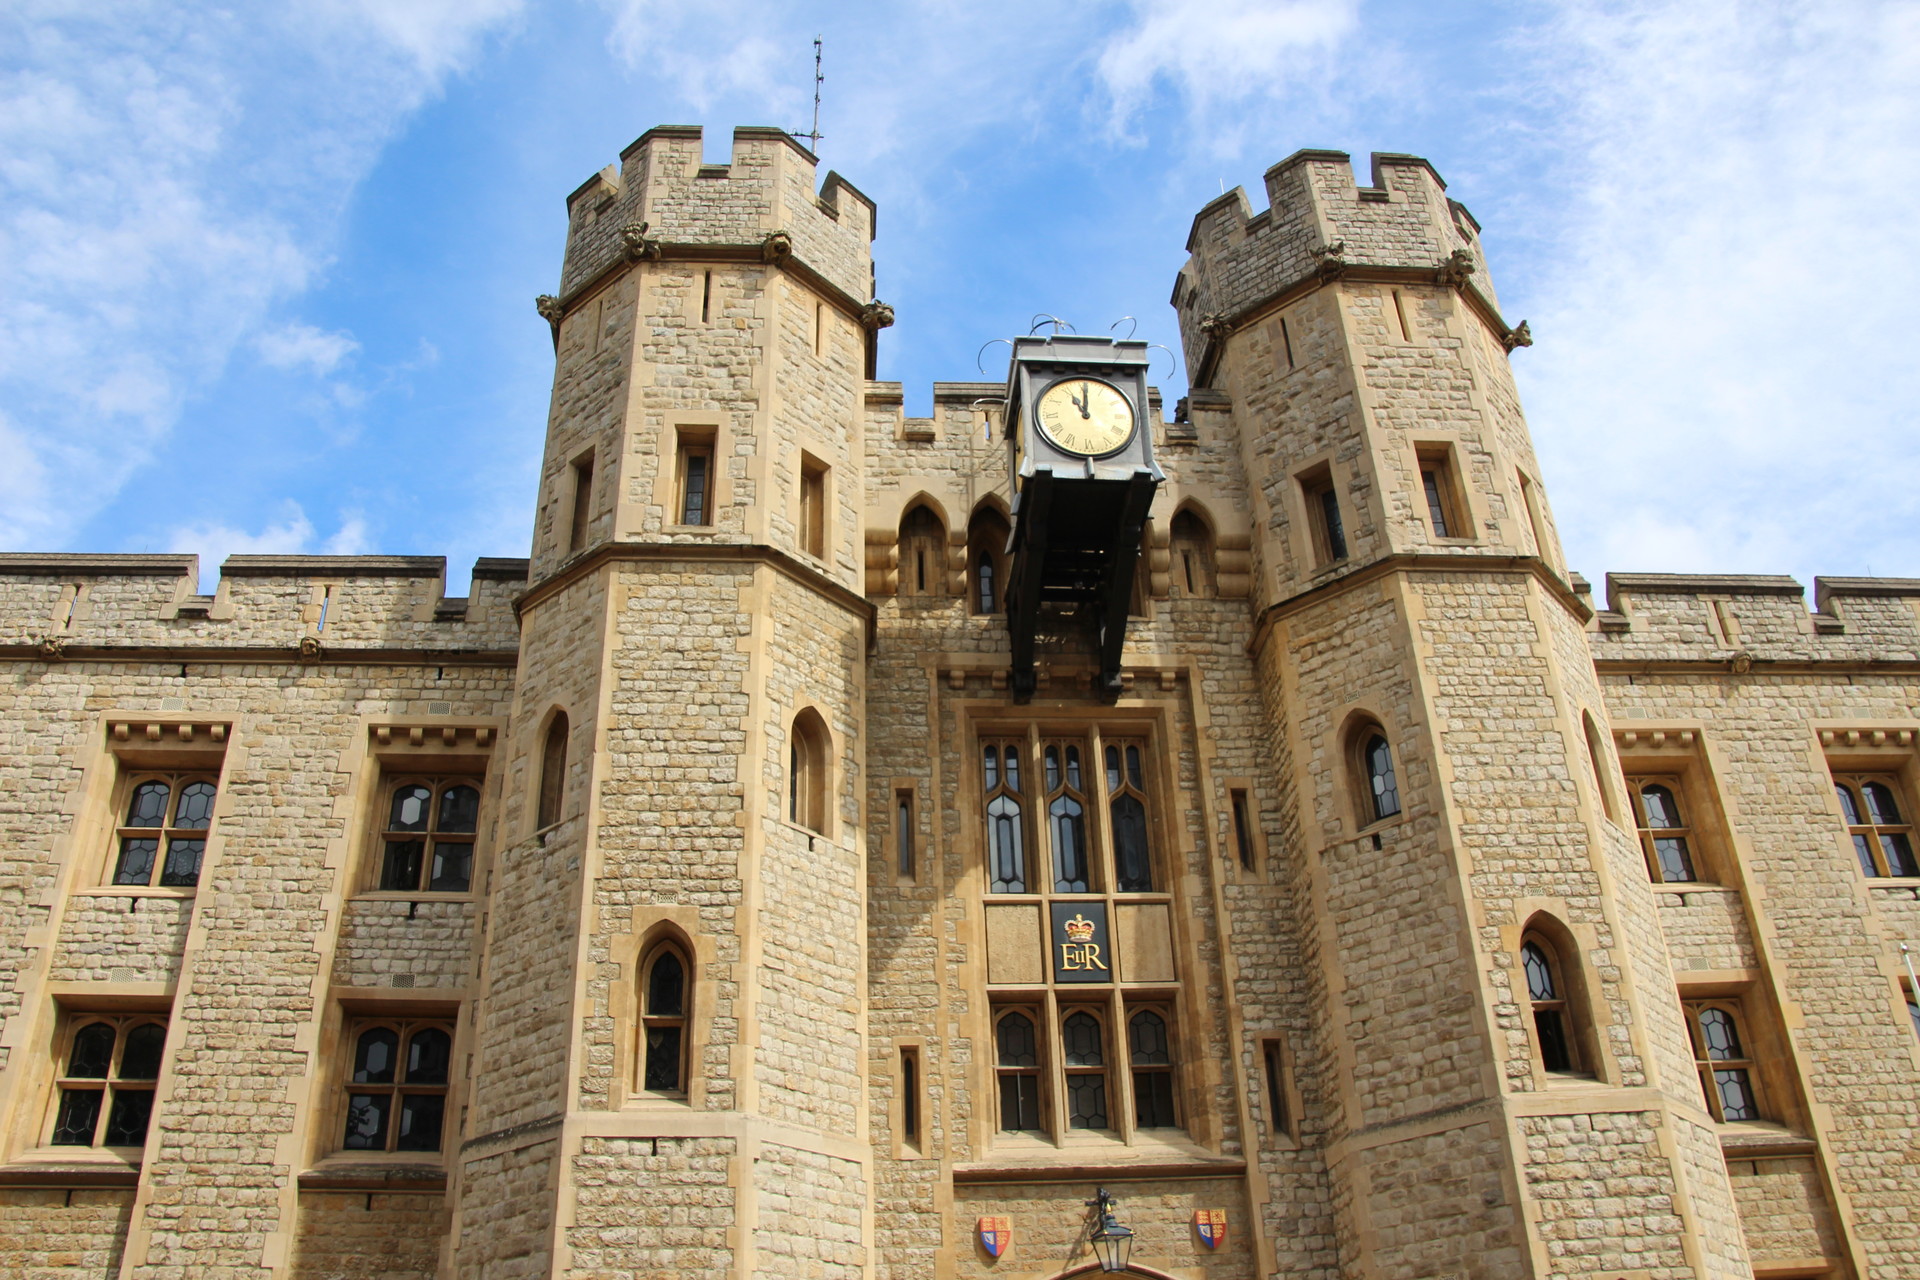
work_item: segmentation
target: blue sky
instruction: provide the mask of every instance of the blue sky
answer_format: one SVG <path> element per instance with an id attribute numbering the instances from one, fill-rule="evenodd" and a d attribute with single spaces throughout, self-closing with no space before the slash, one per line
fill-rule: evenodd
<path id="1" fill-rule="evenodd" d="M 900 318 L 882 339 L 881 376 L 906 382 L 909 411 L 926 412 L 933 379 L 973 379 L 979 345 L 1049 311 L 1092 333 L 1133 314 L 1143 336 L 1175 347 L 1167 298 L 1193 212 L 1223 189 L 1245 184 L 1258 207 L 1264 168 L 1304 146 L 1395 151 L 1427 155 L 1483 224 L 1504 311 L 1538 338 L 1514 360 L 1570 563 L 1594 578 L 1609 570 L 1920 575 L 1920 363 L 1912 357 L 1920 279 L 1920 5 L 1903 3 L 1299 0 L 1085 0 L 1046 7 L 989 0 L 835 4 L 629 0 L 300 0 L 272 5 L 17 0 L 0 19 L 0 548 L 199 552 L 208 581 L 225 554 L 248 551 L 446 553 L 456 594 L 475 555 L 525 555 L 552 363 L 546 327 L 531 303 L 557 279 L 566 194 L 653 123 L 703 123 L 715 161 L 738 123 L 806 127 L 814 35 L 827 42 L 822 158 L 879 202 L 878 289 Z"/>

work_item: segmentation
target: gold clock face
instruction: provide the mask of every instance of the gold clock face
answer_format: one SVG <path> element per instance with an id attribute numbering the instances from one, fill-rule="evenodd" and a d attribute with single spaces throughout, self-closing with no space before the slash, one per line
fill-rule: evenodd
<path id="1" fill-rule="evenodd" d="M 1036 415 L 1039 426 L 1050 441 L 1065 452 L 1092 457 L 1112 453 L 1127 443 L 1135 431 L 1134 412 L 1123 392 L 1108 382 L 1085 378 L 1068 378 L 1050 385 L 1038 400 Z"/>

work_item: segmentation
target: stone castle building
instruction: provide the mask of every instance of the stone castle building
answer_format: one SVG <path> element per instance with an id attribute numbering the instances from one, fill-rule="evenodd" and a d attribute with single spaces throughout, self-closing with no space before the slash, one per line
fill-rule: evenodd
<path id="1" fill-rule="evenodd" d="M 192 556 L 0 556 L 0 1274 L 22 1277 L 1051 1280 L 1092 1270 L 1090 1201 L 1110 1191 L 1139 1276 L 1200 1280 L 1869 1280 L 1920 1277 L 1920 1043 L 1902 941 L 1920 942 L 1920 580 L 1819 579 L 1813 606 L 1791 578 L 1611 575 L 1604 606 L 1565 565 L 1507 361 L 1528 336 L 1501 314 L 1473 219 L 1423 159 L 1380 154 L 1359 186 L 1343 153 L 1303 150 L 1269 170 L 1263 212 L 1236 190 L 1199 211 L 1173 292 L 1193 391 L 1171 414 L 1146 385 L 1142 344 L 1042 336 L 1017 343 L 1006 382 L 936 383 L 932 418 L 905 417 L 900 385 L 874 381 L 873 203 L 776 129 L 737 130 L 731 165 L 703 165 L 699 129 L 655 128 L 574 193 L 552 323 L 557 365 L 530 559 L 480 561 L 457 599 L 437 557 L 233 556 L 206 597 Z"/>

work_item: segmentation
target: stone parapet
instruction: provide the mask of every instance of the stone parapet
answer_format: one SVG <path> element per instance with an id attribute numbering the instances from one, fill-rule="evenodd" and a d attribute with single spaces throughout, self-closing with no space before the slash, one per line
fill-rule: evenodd
<path id="1" fill-rule="evenodd" d="M 1590 637 L 1598 662 L 1720 662 L 1739 672 L 1757 663 L 1912 663 L 1920 660 L 1920 579 L 1815 578 L 1815 611 L 1807 610 L 1804 586 L 1789 576 L 1765 575 L 1608 574 L 1606 609 L 1597 613 Z"/>
<path id="2" fill-rule="evenodd" d="M 519 640 L 513 600 L 525 586 L 527 561 L 487 557 L 475 563 L 470 596 L 445 596 L 445 557 L 361 556 L 233 556 L 223 563 L 219 585 L 212 595 L 198 594 L 198 556 L 125 556 L 0 553 L 0 646 L 29 646 L 57 657 L 108 649 L 178 650 L 284 649 L 308 654 L 348 649 L 512 651 Z"/>
<path id="3" fill-rule="evenodd" d="M 830 172 L 815 192 L 816 157 L 781 129 L 742 126 L 734 131 L 731 164 L 703 164 L 700 126 L 664 126 L 647 131 L 622 153 L 619 165 L 602 170 L 568 197 L 569 233 L 560 291 L 562 301 L 621 261 L 656 260 L 690 248 L 760 248 L 769 263 L 795 256 L 857 303 L 871 298 L 872 276 L 867 250 L 875 231 L 875 205 L 837 173 Z"/>

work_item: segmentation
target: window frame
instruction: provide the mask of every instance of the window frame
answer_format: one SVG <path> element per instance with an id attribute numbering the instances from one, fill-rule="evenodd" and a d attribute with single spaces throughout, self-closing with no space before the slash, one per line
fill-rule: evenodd
<path id="1" fill-rule="evenodd" d="M 346 1012 L 340 1023 L 338 1085 L 335 1091 L 331 1129 L 324 1134 L 327 1157 L 336 1160 L 447 1164 L 449 1138 L 458 1140 L 457 1068 L 462 1049 L 458 1011 L 438 1012 L 363 1009 Z M 399 1120 L 406 1096 L 437 1096 L 442 1099 L 436 1147 L 399 1149 Z M 444 1083 L 417 1083 L 404 1079 L 407 1057 L 415 1035 L 431 1028 L 447 1035 L 447 1077 Z M 347 1146 L 346 1128 L 351 1122 L 355 1092 L 366 1093 L 379 1090 L 390 1100 L 383 1124 L 383 1146 L 376 1148 Z M 398 1039 L 392 1082 L 353 1080 L 361 1039 L 376 1029 L 392 1030 Z"/>
<path id="2" fill-rule="evenodd" d="M 1413 448 L 1423 501 L 1427 531 L 1434 541 L 1445 544 L 1466 544 L 1478 541 L 1470 509 L 1463 490 L 1453 442 L 1444 440 L 1417 442 Z"/>
<path id="3" fill-rule="evenodd" d="M 383 759 L 376 801 L 370 813 L 371 831 L 363 885 L 357 896 L 401 900 L 460 900 L 474 896 L 480 872 L 481 833 L 485 825 L 487 797 L 485 776 L 458 769 L 430 768 L 407 770 L 403 765 L 416 762 L 397 758 Z M 418 836 L 423 845 L 416 888 L 385 888 L 389 844 L 395 836 Z M 430 889 L 435 846 L 440 843 L 469 846 L 467 885 L 461 889 Z M 411 832 L 389 826 L 394 800 L 402 787 L 425 786 L 432 792 L 426 830 Z M 476 792 L 474 828 L 469 832 L 440 832 L 441 807 L 445 793 L 457 786 L 468 786 Z M 428 758 L 416 763 L 428 766 L 450 763 Z M 459 838 L 440 841 L 442 834 Z"/>
<path id="4" fill-rule="evenodd" d="M 834 740 L 824 718 L 812 705 L 798 710 L 788 722 L 788 753 L 784 795 L 780 797 L 781 813 L 788 824 L 823 837 L 832 838 L 836 793 Z"/>
<path id="5" fill-rule="evenodd" d="M 1217 540 L 1211 523 L 1193 506 L 1187 505 L 1176 511 L 1168 523 L 1168 593 L 1171 598 L 1212 599 L 1218 596 L 1218 571 Z"/>
<path id="6" fill-rule="evenodd" d="M 1012 725 L 995 717 L 971 726 L 975 764 L 970 767 L 965 792 L 977 803 L 979 890 L 983 906 L 995 909 L 1031 904 L 1045 920 L 1051 904 L 1103 902 L 1111 928 L 1120 929 L 1123 909 L 1133 905 L 1178 912 L 1171 866 L 1176 854 L 1171 768 L 1157 747 L 1167 730 L 1155 717 L 1121 715 L 1104 717 L 1041 717 Z M 1178 976 L 1124 979 L 1085 984 L 1061 983 L 1045 960 L 1036 980 L 991 984 L 982 992 L 991 1047 L 992 1103 L 982 1116 L 982 1145 L 1033 1143 L 1055 1151 L 1116 1142 L 1208 1139 L 1206 1114 L 1192 1107 L 1181 1049 L 1189 1038 Z M 1149 1010 L 1162 1020 L 1170 1062 L 1141 1069 L 1166 1075 L 1172 1127 L 1140 1129 L 1132 1056 L 1132 1018 Z M 1088 859 L 1086 892 L 1056 890 L 1056 859 L 1048 813 L 1051 802 L 1068 793 L 1081 803 Z M 1152 889 L 1122 890 L 1113 827 L 1115 801 L 1131 796 L 1142 802 Z M 1020 892 L 996 892 L 992 803 L 1003 798 L 1017 800 L 1026 880 Z M 1103 1060 L 1099 1066 L 1069 1065 L 1064 1038 L 1067 1018 L 1083 1010 L 1097 1021 Z M 1104 1080 L 1106 1126 L 1098 1130 L 1073 1126 L 1071 1080 L 1098 1073 Z M 1038 1129 L 1006 1130 L 1003 1078 L 1014 1073 L 1033 1076 Z M 1037 1066 L 1001 1066 L 999 1027 L 1015 1010 L 1026 1015 L 1033 1030 Z M 1009 748 L 1019 756 L 1020 786 L 1009 787 L 1004 764 Z M 1080 785 L 1072 788 L 1066 747 L 1078 748 Z M 1048 788 L 1046 751 L 1057 751 L 1058 787 Z M 1114 750 L 1121 786 L 1113 786 L 1106 767 L 1106 751 Z M 987 751 L 995 752 L 996 774 L 986 773 Z M 1137 752 L 1138 782 L 1134 781 L 1128 748 Z M 1186 971 L 1176 957 L 1174 975 Z"/>
<path id="7" fill-rule="evenodd" d="M 221 799 L 222 767 L 139 768 L 122 761 L 110 814 L 115 822 L 106 855 L 101 887 L 117 891 L 177 896 L 193 896 L 205 871 L 208 846 L 212 843 Z M 163 782 L 169 790 L 162 823 L 156 827 L 133 826 L 130 822 L 132 801 L 142 785 Z M 188 788 L 197 784 L 211 785 L 214 789 L 205 827 L 184 827 L 177 824 L 178 810 Z M 162 882 L 175 840 L 197 841 L 201 844 L 191 881 L 170 884 Z M 122 881 L 121 870 L 128 840 L 153 840 L 157 841 L 144 881 Z"/>
<path id="8" fill-rule="evenodd" d="M 1687 817 L 1694 806 L 1684 774 L 1641 771 L 1624 775 L 1637 838 L 1652 883 L 1690 885 L 1717 883 L 1704 868 L 1697 824 Z M 1653 826 L 1645 792 L 1656 789 L 1666 792 L 1673 802 L 1681 822 L 1678 826 Z M 1691 876 L 1669 878 L 1657 844 L 1664 840 L 1677 840 Z"/>
<path id="9" fill-rule="evenodd" d="M 562 554 L 566 556 L 577 554 L 585 548 L 590 538 L 592 524 L 596 450 L 589 448 L 569 463 L 570 490 L 570 503 L 566 533 Z"/>
<path id="10" fill-rule="evenodd" d="M 673 492 L 673 517 L 669 527 L 685 530 L 708 529 L 714 527 L 714 507 L 716 492 L 717 429 L 680 427 L 676 430 L 675 466 Z M 688 520 L 696 495 L 699 501 L 701 519 Z M 695 475 L 694 460 L 700 461 L 699 476 Z"/>
<path id="11" fill-rule="evenodd" d="M 166 1009 L 103 1009 L 61 1006 L 54 1034 L 51 1083 L 45 1117 L 40 1128 L 42 1150 L 68 1153 L 97 1152 L 138 1163 L 153 1132 L 155 1102 L 159 1083 L 169 1070 L 172 1045 L 171 1011 Z M 113 1026 L 113 1042 L 103 1076 L 73 1075 L 72 1056 L 79 1033 L 98 1023 Z M 158 1025 L 164 1033 L 158 1062 L 152 1078 L 124 1077 L 121 1073 L 128 1040 L 133 1031 L 145 1025 Z M 108 1143 L 106 1139 L 118 1096 L 130 1093 L 144 1094 L 148 1100 L 139 1143 Z M 97 1093 L 101 1096 L 90 1125 L 87 1143 L 57 1141 L 69 1093 Z"/>
<path id="12" fill-rule="evenodd" d="M 947 567 L 948 530 L 939 513 L 926 501 L 915 501 L 902 513 L 896 536 L 898 568 L 897 596 L 905 598 L 943 600 L 948 596 Z"/>
<path id="13" fill-rule="evenodd" d="M 1863 875 L 1872 882 L 1910 881 L 1920 877 L 1920 851 L 1915 844 L 1914 808 L 1912 796 L 1899 769 L 1845 769 L 1830 767 L 1831 781 L 1849 840 Z M 1888 790 L 1904 821 L 1890 823 L 1877 821 L 1879 815 L 1867 800 L 1867 786 L 1882 786 Z M 1885 843 L 1890 837 L 1904 842 L 1910 871 L 1895 871 Z M 1848 815 L 1848 802 L 1838 798 L 1842 786 L 1851 791 L 1853 814 Z"/>
<path id="14" fill-rule="evenodd" d="M 1576 1009 L 1559 946 L 1537 930 L 1531 928 L 1522 936 L 1519 973 L 1526 990 L 1526 1000 L 1530 1017 L 1530 1040 L 1535 1061 L 1541 1071 L 1549 1075 L 1562 1076 L 1590 1075 L 1583 1065 Z M 1543 999 L 1535 995 L 1527 958 L 1529 949 L 1539 953 L 1547 972 L 1551 996 Z M 1565 1061 L 1557 1066 L 1549 1062 L 1547 1037 L 1542 1029 L 1542 1016 L 1556 1019 L 1559 1027 L 1557 1037 Z"/>
<path id="15" fill-rule="evenodd" d="M 633 1069 L 630 1097 L 685 1102 L 691 1095 L 693 1057 L 692 1046 L 697 971 L 691 950 L 675 936 L 659 939 L 644 950 L 635 972 Z M 658 1088 L 647 1085 L 650 1057 L 649 1030 L 656 1028 L 679 1030 L 677 1088 Z M 681 966 L 681 1011 L 678 1015 L 651 1013 L 653 976 L 657 964 L 671 955 Z"/>
<path id="16" fill-rule="evenodd" d="M 827 463 L 808 452 L 802 451 L 799 464 L 799 481 L 796 493 L 795 546 L 804 554 L 821 561 L 828 560 L 832 539 L 829 478 L 831 469 Z"/>
<path id="17" fill-rule="evenodd" d="M 1743 1002 L 1737 995 L 1682 997 L 1682 1005 L 1697 1076 L 1702 1084 L 1704 1105 L 1716 1123 L 1725 1124 L 1772 1120 L 1774 1116 L 1761 1078 L 1763 1074 L 1759 1061 L 1754 1055 L 1756 1044 Z M 1744 1053 L 1733 1058 L 1713 1058 L 1706 1046 L 1701 1016 L 1708 1010 L 1723 1012 L 1731 1021 L 1735 1037 Z M 1745 1078 L 1744 1086 L 1751 1099 L 1753 1115 L 1726 1119 L 1724 1093 L 1717 1079 L 1718 1072 L 1740 1072 Z"/>
<path id="18" fill-rule="evenodd" d="M 1347 563 L 1351 557 L 1352 548 L 1336 480 L 1330 465 L 1324 463 L 1299 474 L 1297 480 L 1309 530 L 1314 572 L 1319 572 Z"/>

